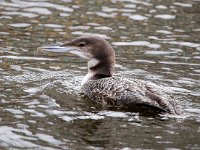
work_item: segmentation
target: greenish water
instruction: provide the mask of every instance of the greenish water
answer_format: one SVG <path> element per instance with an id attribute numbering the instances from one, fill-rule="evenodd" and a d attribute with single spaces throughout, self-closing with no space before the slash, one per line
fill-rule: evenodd
<path id="1" fill-rule="evenodd" d="M 200 149 L 200 35 L 200 0 L 185 1 L 143 0 L 110 0 L 106 1 L 62 0 L 0 0 L 0 7 L 0 149 L 89 149 L 93 150 L 106 149 L 164 149 L 168 150 L 177 149 Z M 99 108 L 89 101 L 85 100 L 79 95 L 80 83 L 87 71 L 86 61 L 71 54 L 64 55 L 38 52 L 36 47 L 62 42 L 86 34 L 94 34 L 106 38 L 116 51 L 116 74 L 123 77 L 141 79 L 153 82 L 161 86 L 171 94 L 177 98 L 185 114 L 171 119 L 165 119 L 143 117 L 133 113 L 112 111 Z"/>

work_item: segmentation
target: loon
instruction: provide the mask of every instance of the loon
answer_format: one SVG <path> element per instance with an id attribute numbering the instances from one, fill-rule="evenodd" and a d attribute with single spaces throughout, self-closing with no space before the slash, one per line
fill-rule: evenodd
<path id="1" fill-rule="evenodd" d="M 176 102 L 171 96 L 167 94 L 163 91 L 157 86 L 151 83 L 136 79 L 130 80 L 125 78 L 113 76 L 115 69 L 115 54 L 114 50 L 110 44 L 104 39 L 100 37 L 96 36 L 82 36 L 69 41 L 59 46 L 47 46 L 37 48 L 43 50 L 54 52 L 69 52 L 77 55 L 88 60 L 88 72 L 82 81 L 81 86 L 82 93 L 90 99 L 106 107 L 112 108 L 125 109 L 143 114 L 144 112 L 147 113 L 166 114 L 179 114 L 176 106 Z"/>

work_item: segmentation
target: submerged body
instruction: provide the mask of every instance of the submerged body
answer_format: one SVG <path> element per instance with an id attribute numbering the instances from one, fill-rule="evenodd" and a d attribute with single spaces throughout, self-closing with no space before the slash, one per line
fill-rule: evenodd
<path id="1" fill-rule="evenodd" d="M 82 82 L 82 93 L 92 100 L 104 106 L 119 108 L 127 109 L 134 112 L 138 112 L 143 113 L 143 112 L 152 113 L 163 113 L 178 114 L 178 111 L 176 109 L 176 101 L 164 92 L 160 90 L 158 86 L 152 84 L 144 81 L 135 79 L 131 80 L 119 77 L 113 77 L 115 61 L 115 53 L 113 49 L 109 43 L 103 39 L 99 37 L 91 36 L 83 36 L 67 42 L 60 46 L 46 47 L 42 47 L 38 49 L 40 49 L 55 52 L 70 52 L 75 54 L 88 60 L 88 73 L 85 77 Z"/>

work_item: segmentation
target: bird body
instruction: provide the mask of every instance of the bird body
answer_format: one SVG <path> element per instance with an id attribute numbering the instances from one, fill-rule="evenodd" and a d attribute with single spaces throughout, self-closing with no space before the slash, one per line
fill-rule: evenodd
<path id="1" fill-rule="evenodd" d="M 82 93 L 93 101 L 94 101 L 105 106 L 119 108 L 127 109 L 136 112 L 150 112 L 163 113 L 178 114 L 176 107 L 176 103 L 174 99 L 163 91 L 157 86 L 145 81 L 134 79 L 129 80 L 129 79 L 118 77 L 113 77 L 114 72 L 115 58 L 115 53 L 112 47 L 107 41 L 102 38 L 94 36 L 82 36 L 67 42 L 60 46 L 46 47 L 40 47 L 39 49 L 45 50 L 53 52 L 69 52 L 77 55 L 83 58 L 88 60 L 88 72 L 82 82 Z"/>
<path id="2" fill-rule="evenodd" d="M 174 114 L 176 114 L 175 107 L 175 102 L 172 98 L 172 97 L 168 95 L 164 92 L 157 86 L 149 82 L 143 82 L 145 81 L 135 79 L 129 80 L 125 78 L 119 77 L 109 77 L 100 79 L 96 80 L 93 80 L 89 81 L 85 84 L 81 88 L 84 95 L 88 96 L 90 99 L 107 107 L 115 107 L 124 108 L 135 112 L 139 111 L 140 112 L 144 111 L 143 109 L 139 110 L 140 108 L 137 107 L 147 106 L 150 109 L 161 112 L 166 112 Z"/>

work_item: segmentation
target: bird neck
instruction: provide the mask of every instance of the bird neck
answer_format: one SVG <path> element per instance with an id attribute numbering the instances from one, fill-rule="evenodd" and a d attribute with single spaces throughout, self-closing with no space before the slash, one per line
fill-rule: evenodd
<path id="1" fill-rule="evenodd" d="M 96 80 L 107 77 L 112 77 L 113 74 L 115 69 L 114 67 L 115 63 L 115 61 L 111 59 L 109 59 L 99 60 L 94 58 L 88 61 L 88 72 L 86 76 L 84 78 L 81 84 L 82 85 L 83 85 L 89 81 L 92 80 Z"/>

